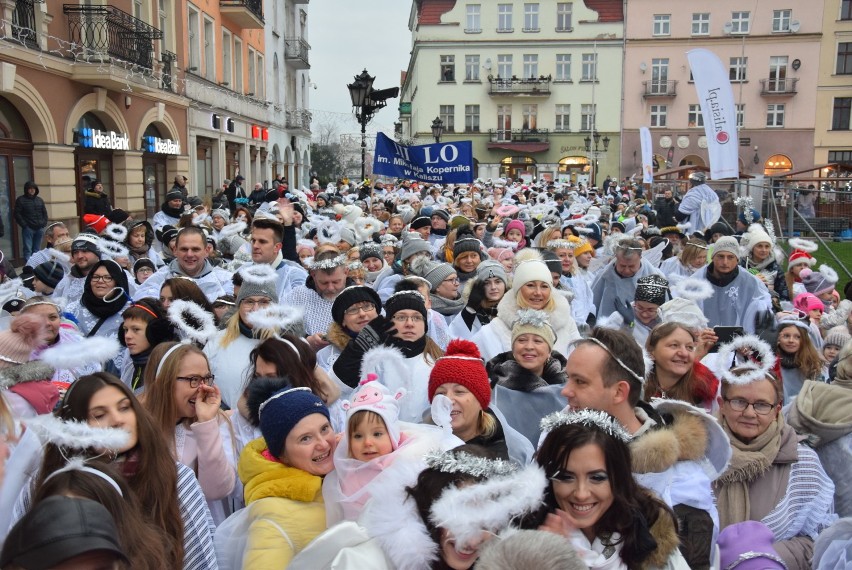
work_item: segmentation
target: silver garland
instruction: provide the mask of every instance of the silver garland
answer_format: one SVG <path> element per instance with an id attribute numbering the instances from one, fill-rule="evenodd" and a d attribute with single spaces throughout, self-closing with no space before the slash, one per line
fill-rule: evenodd
<path id="1" fill-rule="evenodd" d="M 465 452 L 456 452 L 450 451 L 432 451 L 426 454 L 424 458 L 428 467 L 446 473 L 462 473 L 477 477 L 503 476 L 514 472 L 518 469 L 514 464 L 500 459 L 490 459 L 482 457 L 477 457 Z"/>
<path id="2" fill-rule="evenodd" d="M 631 441 L 632 437 L 618 421 L 607 413 L 598 410 L 586 409 L 568 412 L 557 412 L 550 414 L 542 419 L 541 424 L 541 429 L 548 432 L 564 425 L 580 425 L 599 429 L 609 435 L 627 443 Z"/>
<path id="3" fill-rule="evenodd" d="M 328 271 L 342 266 L 346 263 L 347 259 L 344 255 L 340 255 L 333 258 L 327 259 L 320 261 L 315 261 L 310 264 L 310 270 L 324 270 Z"/>

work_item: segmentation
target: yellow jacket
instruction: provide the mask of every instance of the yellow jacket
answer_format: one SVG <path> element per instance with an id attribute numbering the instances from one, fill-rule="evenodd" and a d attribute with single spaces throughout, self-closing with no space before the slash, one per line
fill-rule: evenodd
<path id="1" fill-rule="evenodd" d="M 269 458 L 265 441 L 260 438 L 249 443 L 241 454 L 238 466 L 238 473 L 245 486 L 245 496 L 250 522 L 243 562 L 243 569 L 262 570 L 285 569 L 295 555 L 326 528 L 325 508 L 321 492 L 322 478 L 288 466 Z"/>

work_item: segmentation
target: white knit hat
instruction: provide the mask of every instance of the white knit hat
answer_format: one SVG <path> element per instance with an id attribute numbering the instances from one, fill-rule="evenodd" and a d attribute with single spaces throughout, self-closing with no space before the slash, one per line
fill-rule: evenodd
<path id="1" fill-rule="evenodd" d="M 534 258 L 533 260 L 523 261 L 519 263 L 515 269 L 514 274 L 512 288 L 518 291 L 524 284 L 535 281 L 542 281 L 546 283 L 552 288 L 552 277 L 550 271 L 547 266 L 543 261 Z"/>
<path id="2" fill-rule="evenodd" d="M 401 435 L 399 421 L 400 408 L 398 400 L 406 394 L 402 388 L 394 394 L 385 386 L 379 382 L 377 374 L 369 373 L 355 391 L 351 402 L 343 401 L 343 408 L 347 413 L 346 418 L 347 426 L 354 414 L 364 411 L 370 411 L 379 415 L 383 419 L 394 450 L 399 446 Z"/>

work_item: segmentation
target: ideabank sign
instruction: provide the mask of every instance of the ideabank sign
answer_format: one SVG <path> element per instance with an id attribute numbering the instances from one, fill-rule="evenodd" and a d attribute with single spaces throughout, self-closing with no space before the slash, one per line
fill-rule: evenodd
<path id="1" fill-rule="evenodd" d="M 130 150 L 130 143 L 128 135 L 124 133 L 117 133 L 113 131 L 102 131 L 97 129 L 87 128 L 83 128 L 80 132 L 79 144 L 83 148 L 103 149 L 112 150 Z"/>
<path id="2" fill-rule="evenodd" d="M 382 133 L 377 134 L 373 173 L 431 183 L 470 183 L 474 180 L 472 146 L 471 141 L 455 141 L 447 143 L 407 146 L 398 144 Z"/>
<path id="3" fill-rule="evenodd" d="M 143 151 L 151 153 L 174 155 L 181 155 L 180 142 L 169 139 L 162 139 L 152 136 L 145 136 L 143 139 Z"/>

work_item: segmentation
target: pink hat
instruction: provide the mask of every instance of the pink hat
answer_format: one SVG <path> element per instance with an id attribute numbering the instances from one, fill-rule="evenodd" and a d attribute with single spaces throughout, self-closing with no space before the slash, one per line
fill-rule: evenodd
<path id="1" fill-rule="evenodd" d="M 394 394 L 385 386 L 379 382 L 377 374 L 369 373 L 353 393 L 351 402 L 345 400 L 342 405 L 346 413 L 346 419 L 347 425 L 355 413 L 366 411 L 370 411 L 379 415 L 383 420 L 391 440 L 393 449 L 398 447 L 401 438 L 399 419 L 400 408 L 398 400 L 405 395 L 405 390 L 401 389 Z"/>
<path id="2" fill-rule="evenodd" d="M 506 224 L 504 231 L 503 238 L 507 237 L 509 232 L 514 229 L 518 230 L 521 234 L 522 238 L 519 243 L 519 248 L 522 248 L 526 246 L 526 227 L 523 222 L 517 219 L 514 219 Z"/>
<path id="3" fill-rule="evenodd" d="M 806 313 L 812 310 L 817 309 L 821 311 L 825 310 L 824 303 L 815 295 L 811 293 L 803 293 L 796 296 L 794 300 L 794 307 L 797 309 Z"/>

